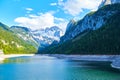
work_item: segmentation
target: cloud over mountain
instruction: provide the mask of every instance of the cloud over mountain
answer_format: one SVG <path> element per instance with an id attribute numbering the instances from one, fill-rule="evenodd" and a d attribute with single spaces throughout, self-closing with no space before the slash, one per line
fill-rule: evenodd
<path id="1" fill-rule="evenodd" d="M 81 0 L 69 0 L 65 1 L 61 0 L 58 0 L 58 4 L 61 8 L 62 6 L 62 8 L 64 11 L 64 12 L 72 15 L 75 16 L 79 14 L 81 14 L 79 13 L 83 11 L 83 9 L 93 10 L 96 10 L 98 7 L 101 1 L 102 0 L 83 0 L 85 1 Z"/>
<path id="2" fill-rule="evenodd" d="M 19 17 L 14 20 L 14 21 L 20 25 L 21 26 L 25 26 L 30 28 L 34 30 L 39 29 L 46 29 L 44 28 L 54 26 L 58 26 L 62 29 L 65 30 L 67 23 L 68 23 L 67 20 L 63 19 L 64 18 L 59 18 L 54 16 L 54 12 L 48 12 L 44 13 L 40 13 L 39 15 L 35 15 L 31 14 L 29 16 L 25 17 Z"/>

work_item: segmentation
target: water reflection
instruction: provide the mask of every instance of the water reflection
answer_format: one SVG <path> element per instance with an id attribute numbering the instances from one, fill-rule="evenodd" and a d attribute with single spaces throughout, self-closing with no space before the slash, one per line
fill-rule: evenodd
<path id="1" fill-rule="evenodd" d="M 39 56 L 35 56 L 33 57 L 25 57 L 11 58 L 4 60 L 4 63 L 2 64 L 0 64 L 0 80 L 118 80 L 116 79 L 120 80 L 120 73 L 119 71 L 115 71 L 115 69 L 111 68 L 109 62 L 96 62 L 82 61 L 74 60 L 58 59 L 53 57 Z"/>
<path id="2" fill-rule="evenodd" d="M 8 64 L 13 63 L 17 63 L 15 64 L 20 63 L 24 63 L 29 62 L 33 59 L 31 58 L 26 57 L 20 58 L 21 57 L 17 57 L 15 58 L 6 58 L 5 61 L 4 59 L 2 63 L 5 64 L 10 63 Z"/>

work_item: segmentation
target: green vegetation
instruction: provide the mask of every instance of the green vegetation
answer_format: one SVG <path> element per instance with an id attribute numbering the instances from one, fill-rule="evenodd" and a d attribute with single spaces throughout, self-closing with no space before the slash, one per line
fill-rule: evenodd
<path id="1" fill-rule="evenodd" d="M 89 13 L 86 15 L 89 16 L 93 15 L 96 11 L 93 11 Z"/>
<path id="2" fill-rule="evenodd" d="M 103 11 L 109 11 L 109 10 L 113 11 L 117 10 L 120 11 L 120 3 L 115 3 L 117 4 L 114 4 L 110 5 L 112 4 L 105 6 L 104 6 L 97 11 L 98 12 L 102 10 Z"/>
<path id="3" fill-rule="evenodd" d="M 69 41 L 56 45 L 52 46 L 54 45 L 48 47 L 43 50 L 38 52 L 39 53 L 57 54 L 120 54 L 120 21 L 119 23 L 120 17 L 120 4 L 115 4 L 114 6 L 110 5 L 110 7 L 108 6 L 104 7 L 103 6 L 100 10 L 114 10 L 118 11 L 117 13 L 113 15 L 108 19 L 107 20 L 106 24 L 104 25 L 100 28 L 96 30 L 87 32 L 87 34 L 81 34 L 84 36 L 79 35 L 73 39 Z M 99 9 L 98 11 L 99 12 Z"/>
<path id="4" fill-rule="evenodd" d="M 9 29 L 9 27 L 1 23 L 0 24 L 0 49 L 2 49 L 3 50 L 5 54 L 18 54 L 27 53 L 25 54 L 30 53 L 35 53 L 37 51 L 36 48 L 35 48 L 30 44 L 26 43 L 25 41 L 20 38 Z"/>

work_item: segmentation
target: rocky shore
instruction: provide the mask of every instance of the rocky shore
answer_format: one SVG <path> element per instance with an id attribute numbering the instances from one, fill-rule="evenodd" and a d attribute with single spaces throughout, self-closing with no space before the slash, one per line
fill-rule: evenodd
<path id="1" fill-rule="evenodd" d="M 53 54 L 49 55 L 48 53 L 48 56 L 53 56 L 54 57 L 67 59 L 74 60 L 80 60 L 84 61 L 82 60 L 87 61 L 107 61 L 111 62 L 111 65 L 113 68 L 120 69 L 120 55 L 67 55 L 61 54 L 63 55 L 59 54 Z"/>

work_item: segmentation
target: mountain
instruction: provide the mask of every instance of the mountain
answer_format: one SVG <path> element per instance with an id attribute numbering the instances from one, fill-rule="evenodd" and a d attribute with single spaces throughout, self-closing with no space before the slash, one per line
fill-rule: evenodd
<path id="1" fill-rule="evenodd" d="M 120 3 L 120 0 L 102 0 L 101 5 L 100 3 L 99 8 L 103 7 L 103 6 L 111 4 Z"/>
<path id="2" fill-rule="evenodd" d="M 9 27 L 2 23 L 0 23 L 0 49 L 4 49 L 3 50 L 5 54 L 14 53 L 18 54 L 19 53 L 35 53 L 37 51 L 38 47 L 39 49 L 49 45 L 56 41 L 59 42 L 62 30 L 56 26 L 51 27 L 49 28 L 38 30 L 33 31 L 30 29 L 26 27 L 18 26 L 13 26 Z"/>
<path id="3" fill-rule="evenodd" d="M 35 41 L 30 29 L 25 27 L 19 26 L 11 26 L 10 29 L 12 31 L 20 38 L 24 40 L 35 47 L 38 48 L 38 46 L 39 46 L 37 42 Z"/>
<path id="4" fill-rule="evenodd" d="M 43 50 L 42 50 L 37 53 L 61 54 L 120 54 L 120 34 L 120 21 L 119 23 L 120 17 L 120 4 L 118 3 L 119 4 L 114 4 L 108 5 L 101 7 L 98 11 L 94 12 L 92 12 L 86 15 L 83 19 L 76 22 L 72 21 L 72 23 L 75 25 L 69 26 L 68 24 L 68 28 L 67 31 L 63 37 L 60 39 L 63 41 L 60 41 L 61 43 L 47 47 Z"/>
<path id="5" fill-rule="evenodd" d="M 104 7 L 102 6 L 108 5 L 112 3 L 111 0 L 102 0 L 101 5 L 100 3 L 99 8 Z"/>
<path id="6" fill-rule="evenodd" d="M 67 34 L 70 30 L 70 29 L 74 28 L 74 26 L 76 23 L 77 22 L 73 19 L 71 20 L 70 21 L 67 25 L 66 31 L 65 34 Z"/>
<path id="7" fill-rule="evenodd" d="M 37 42 L 38 43 L 40 44 L 40 48 L 43 47 L 47 46 L 51 44 L 52 44 L 53 41 L 59 41 L 60 39 L 61 34 L 62 36 L 62 31 L 59 27 L 55 26 L 52 26 L 52 27 L 44 29 L 37 30 L 30 32 L 32 33 L 34 38 Z"/>
<path id="8" fill-rule="evenodd" d="M 70 25 L 66 26 L 70 28 L 68 29 L 67 30 L 67 31 L 63 37 L 61 37 L 61 42 L 64 42 L 68 40 L 72 39 L 81 33 L 88 32 L 90 30 L 94 30 L 98 29 L 103 25 L 104 25 L 109 17 L 119 11 L 119 5 L 115 5 L 115 7 L 110 5 L 109 6 L 103 7 L 99 9 L 99 10 L 95 12 L 91 12 L 84 17 L 83 19 L 76 22 L 72 22 L 74 25 Z M 70 24 L 71 22 L 71 21 L 69 22 Z"/>
<path id="9" fill-rule="evenodd" d="M 12 26 L 10 27 L 11 31 L 12 31 L 16 34 L 21 38 L 23 39 L 30 44 L 31 44 L 37 48 L 40 47 L 38 48 L 42 48 L 51 44 L 52 44 L 53 41 L 55 41 L 59 42 L 60 38 L 61 34 L 62 36 L 62 31 L 59 27 L 55 26 L 53 26 L 49 28 L 37 30 L 34 30 L 34 31 L 26 27 L 18 26 Z"/>
<path id="10" fill-rule="evenodd" d="M 2 49 L 3 50 L 5 54 L 9 54 L 14 53 L 14 54 L 27 53 L 36 53 L 36 51 L 37 51 L 35 47 L 24 40 L 18 37 L 9 27 L 2 23 L 0 23 L 0 49 Z"/>
<path id="11" fill-rule="evenodd" d="M 66 31 L 64 35 L 65 36 L 63 36 L 60 38 L 60 42 L 65 42 L 65 41 L 70 39 L 74 37 L 74 34 L 69 34 L 77 27 L 74 27 L 78 24 L 77 23 L 73 18 L 72 21 L 71 19 L 67 26 Z"/>
<path id="12" fill-rule="evenodd" d="M 6 25 L 0 22 L 0 25 L 2 29 L 7 30 L 9 31 L 9 27 Z"/>

